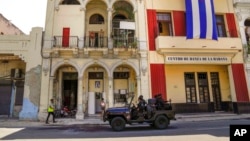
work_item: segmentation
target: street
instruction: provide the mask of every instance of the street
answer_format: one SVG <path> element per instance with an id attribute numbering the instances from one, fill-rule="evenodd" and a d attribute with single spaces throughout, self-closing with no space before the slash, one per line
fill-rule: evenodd
<path id="1" fill-rule="evenodd" d="M 173 121 L 170 125 L 168 129 L 162 130 L 158 130 L 151 127 L 147 124 L 139 125 L 127 125 L 125 131 L 119 132 L 114 132 L 109 125 L 79 125 L 59 126 L 47 125 L 39 127 L 19 128 L 0 128 L 0 140 L 15 140 L 19 141 L 26 140 L 61 140 L 59 141 L 68 140 L 73 140 L 75 141 L 80 140 L 103 141 L 107 140 L 111 141 L 116 140 L 124 140 L 135 141 L 139 140 L 148 141 L 156 140 L 159 141 L 164 140 L 168 140 L 172 139 L 176 141 L 183 141 L 181 140 L 190 141 L 196 141 L 200 140 L 207 141 L 229 141 L 229 129 L 230 125 L 235 124 L 241 124 L 248 125 L 250 119 L 240 119 L 236 120 L 223 120 L 207 121 L 187 122 L 183 122 Z"/>

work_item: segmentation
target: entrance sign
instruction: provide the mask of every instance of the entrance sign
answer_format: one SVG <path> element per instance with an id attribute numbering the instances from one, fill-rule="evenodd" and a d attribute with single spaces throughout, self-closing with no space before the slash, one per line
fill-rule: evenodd
<path id="1" fill-rule="evenodd" d="M 182 63 L 187 64 L 196 63 L 196 64 L 200 63 L 207 64 L 230 64 L 230 57 L 222 56 L 166 56 L 165 61 L 166 64 L 179 63 L 184 64 Z"/>

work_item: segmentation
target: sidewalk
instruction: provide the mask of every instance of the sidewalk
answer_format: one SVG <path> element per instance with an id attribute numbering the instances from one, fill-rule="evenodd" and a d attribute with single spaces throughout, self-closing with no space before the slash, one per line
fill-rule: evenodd
<path id="1" fill-rule="evenodd" d="M 0 117 L 0 128 L 3 127 L 25 127 L 48 126 L 70 125 L 77 124 L 85 124 L 98 125 L 102 124 L 104 125 L 108 125 L 108 122 L 104 122 L 99 118 L 101 117 L 87 117 L 83 120 L 78 120 L 71 118 L 60 118 L 56 119 L 57 123 L 45 124 L 45 122 L 35 121 L 29 121 L 25 120 L 25 121 L 14 118 L 12 118 Z M 238 114 L 222 112 L 217 112 L 213 113 L 190 113 L 180 114 L 176 114 L 176 118 L 177 120 L 173 122 L 183 122 L 194 121 L 192 122 L 199 121 L 209 121 L 214 120 L 233 119 L 250 119 L 250 114 Z"/>

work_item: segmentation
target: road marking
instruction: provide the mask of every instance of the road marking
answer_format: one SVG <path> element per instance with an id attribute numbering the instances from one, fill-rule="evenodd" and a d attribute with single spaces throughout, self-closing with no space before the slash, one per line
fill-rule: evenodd
<path id="1" fill-rule="evenodd" d="M 225 129 L 229 129 L 229 127 L 213 127 L 209 128 L 205 128 L 195 129 L 198 130 L 214 130 Z"/>
<path id="2" fill-rule="evenodd" d="M 25 128 L 0 128 L 0 132 L 1 130 L 0 135 L 0 139 L 1 139 L 7 136 L 15 133 L 20 131 L 24 129 Z"/>

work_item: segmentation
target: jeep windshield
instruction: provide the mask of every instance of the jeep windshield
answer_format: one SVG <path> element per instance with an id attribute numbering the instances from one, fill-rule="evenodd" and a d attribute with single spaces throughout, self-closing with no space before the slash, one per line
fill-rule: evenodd
<path id="1" fill-rule="evenodd" d="M 127 95 L 125 106 L 127 107 L 131 107 L 130 106 L 133 100 L 134 96 L 133 94 L 128 94 L 130 95 Z"/>

